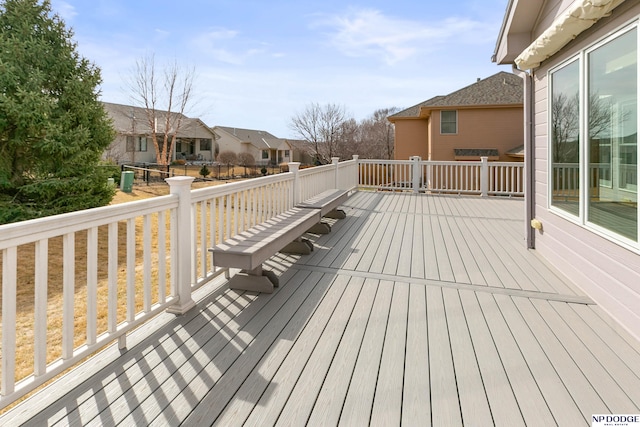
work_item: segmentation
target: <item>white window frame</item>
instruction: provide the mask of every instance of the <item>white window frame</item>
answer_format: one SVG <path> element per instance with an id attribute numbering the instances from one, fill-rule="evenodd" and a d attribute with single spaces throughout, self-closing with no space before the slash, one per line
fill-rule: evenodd
<path id="1" fill-rule="evenodd" d="M 640 22 L 636 19 L 632 23 L 621 26 L 583 49 L 577 54 L 550 69 L 547 73 L 547 130 L 547 204 L 549 211 L 598 235 L 635 252 L 640 254 L 640 209 L 637 210 L 638 241 L 634 241 L 597 224 L 587 221 L 589 181 L 589 167 L 585 168 L 589 160 L 589 142 L 585 139 L 588 132 L 586 118 L 588 111 L 588 102 L 586 95 L 588 91 L 588 65 L 587 57 L 589 53 L 594 51 L 611 41 L 636 28 L 638 65 L 637 69 L 637 125 L 640 129 Z M 553 162 L 551 142 L 551 116 L 552 112 L 551 105 L 552 95 L 551 78 L 553 73 L 576 61 L 579 61 L 580 113 L 579 117 L 580 141 L 580 164 L 581 168 L 580 189 L 579 216 L 575 216 L 552 205 L 553 183 Z M 640 177 L 640 148 L 636 158 L 637 176 Z M 636 193 L 638 198 L 640 193 Z"/>

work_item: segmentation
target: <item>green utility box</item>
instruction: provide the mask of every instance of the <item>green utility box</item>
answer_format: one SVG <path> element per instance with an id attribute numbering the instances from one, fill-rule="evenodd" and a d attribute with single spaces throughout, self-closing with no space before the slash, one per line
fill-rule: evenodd
<path id="1" fill-rule="evenodd" d="M 132 171 L 124 171 L 121 173 L 121 177 L 120 188 L 123 192 L 127 193 L 131 193 L 132 191 L 133 184 L 134 180 L 134 172 Z"/>

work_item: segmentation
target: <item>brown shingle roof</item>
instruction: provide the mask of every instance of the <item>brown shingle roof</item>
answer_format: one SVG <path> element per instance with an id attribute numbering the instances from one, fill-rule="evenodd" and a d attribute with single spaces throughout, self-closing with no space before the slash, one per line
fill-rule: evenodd
<path id="1" fill-rule="evenodd" d="M 145 110 L 144 108 L 135 106 L 103 102 L 105 110 L 113 121 L 114 128 L 119 134 L 140 135 L 147 135 L 151 133 Z M 212 138 L 213 134 L 211 130 L 200 120 L 181 115 L 182 121 L 181 128 L 178 134 L 179 137 L 192 138 Z M 173 123 L 180 115 L 179 113 L 171 113 Z M 158 116 L 159 120 L 166 113 L 165 111 L 158 111 Z M 160 129 L 163 124 L 159 123 L 158 128 Z"/>
<path id="2" fill-rule="evenodd" d="M 419 117 L 421 109 L 426 108 L 478 106 L 487 105 L 519 105 L 523 104 L 523 84 L 522 79 L 514 74 L 503 71 L 454 92 L 445 96 L 437 96 L 390 116 L 389 119 L 412 117 Z"/>
<path id="3" fill-rule="evenodd" d="M 249 143 L 260 149 L 276 149 L 281 147 L 285 140 L 281 139 L 266 131 L 220 126 L 216 126 L 213 130 L 220 129 L 235 137 L 243 143 Z"/>

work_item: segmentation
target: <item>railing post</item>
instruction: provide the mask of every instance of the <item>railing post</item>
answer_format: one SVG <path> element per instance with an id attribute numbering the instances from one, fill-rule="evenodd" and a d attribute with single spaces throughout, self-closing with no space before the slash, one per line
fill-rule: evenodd
<path id="1" fill-rule="evenodd" d="M 179 197 L 179 203 L 177 211 L 177 219 L 176 223 L 177 231 L 174 235 L 177 237 L 176 264 L 175 268 L 176 286 L 177 295 L 179 299 L 176 304 L 168 308 L 168 312 L 178 315 L 184 314 L 190 309 L 194 307 L 195 303 L 191 296 L 191 269 L 192 245 L 191 238 L 192 234 L 191 229 L 191 187 L 194 177 L 184 176 L 180 176 L 166 179 L 170 187 L 170 194 L 177 194 Z"/>
<path id="2" fill-rule="evenodd" d="M 301 201 L 300 192 L 300 183 L 299 170 L 300 162 L 288 162 L 289 171 L 293 174 L 293 206 L 295 206 Z"/>
<path id="3" fill-rule="evenodd" d="M 489 176 L 488 157 L 482 155 L 481 160 L 481 173 L 480 171 L 481 178 L 480 185 L 481 197 L 488 197 L 489 181 Z"/>
<path id="4" fill-rule="evenodd" d="M 355 186 L 356 188 L 359 187 L 360 183 L 360 174 L 359 159 L 359 155 L 355 154 L 352 157 L 356 165 L 355 170 L 356 175 L 355 180 Z"/>
<path id="5" fill-rule="evenodd" d="M 339 188 L 338 185 L 339 181 L 338 174 L 339 166 L 338 168 L 339 161 L 339 157 L 332 157 L 332 163 L 335 167 L 334 180 L 334 187 L 332 188 Z"/>
<path id="6" fill-rule="evenodd" d="M 420 163 L 422 159 L 420 156 L 413 156 L 409 158 L 412 162 L 412 188 L 414 193 L 418 193 L 420 189 L 421 183 L 421 167 Z"/>

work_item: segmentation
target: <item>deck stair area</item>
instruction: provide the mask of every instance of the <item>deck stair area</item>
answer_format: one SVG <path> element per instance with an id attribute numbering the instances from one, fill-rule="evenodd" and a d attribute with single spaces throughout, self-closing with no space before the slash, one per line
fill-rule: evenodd
<path id="1" fill-rule="evenodd" d="M 128 336 L 128 350 L 121 353 L 114 345 L 0 417 L 0 425 L 143 425 L 162 426 L 185 425 L 258 426 L 281 425 L 457 425 L 555 425 L 568 426 L 591 425 L 591 414 L 640 414 L 640 343 L 618 325 L 578 287 L 523 244 L 523 199 L 360 191 L 340 203 L 347 216 L 340 220 L 327 219 L 333 228 L 330 234 L 307 234 L 316 250 L 303 256 L 279 253 L 265 260 L 263 265 L 277 275 L 280 285 L 271 295 L 229 289 L 226 278 L 219 276 L 193 296 L 198 305 L 181 317 L 163 313 Z"/>

